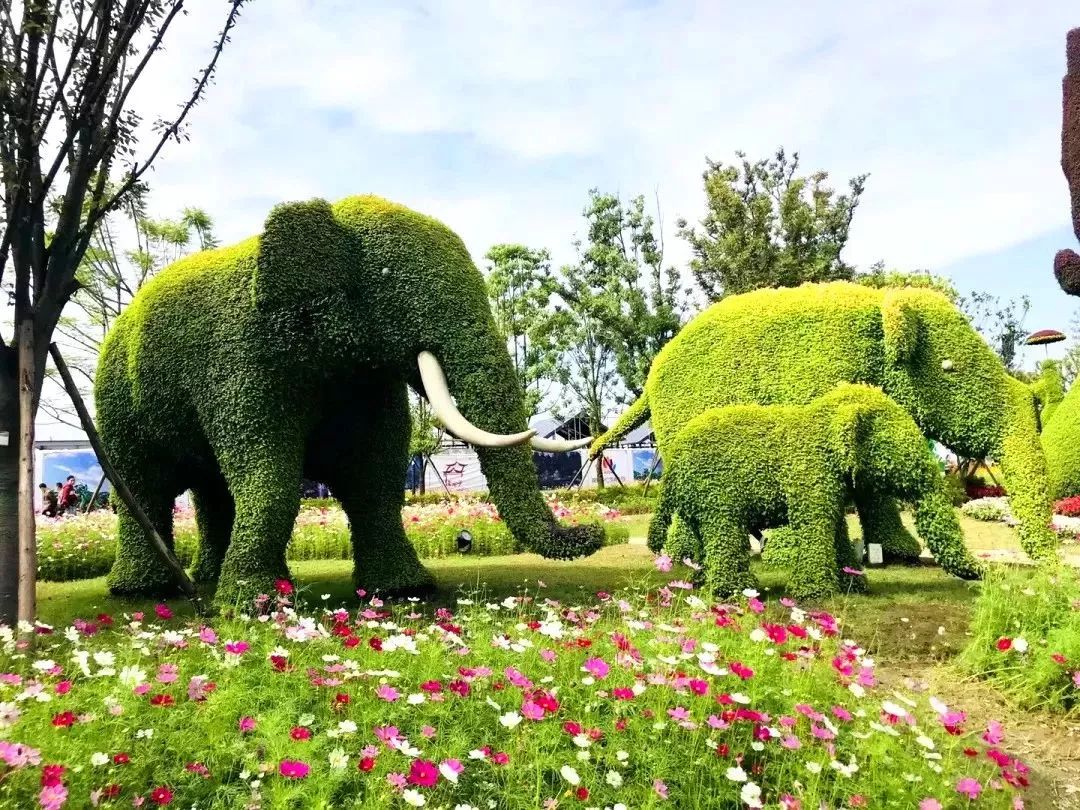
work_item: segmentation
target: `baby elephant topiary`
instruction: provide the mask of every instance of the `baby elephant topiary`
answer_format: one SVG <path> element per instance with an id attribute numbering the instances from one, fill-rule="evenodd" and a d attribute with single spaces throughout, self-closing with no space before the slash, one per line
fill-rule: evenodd
<path id="1" fill-rule="evenodd" d="M 800 548 L 788 588 L 793 595 L 805 598 L 829 594 L 854 584 L 842 567 L 857 565 L 848 539 L 844 517 L 844 500 L 851 486 L 915 502 L 917 531 L 946 571 L 964 578 L 978 578 L 981 569 L 964 545 L 961 530 L 936 463 L 912 417 L 878 388 L 845 383 L 809 404 L 800 406 L 737 405 L 711 409 L 697 416 L 678 432 L 665 456 L 665 480 L 661 501 L 649 530 L 649 547 L 658 552 L 676 513 L 697 540 L 705 587 L 718 594 L 731 594 L 756 584 L 749 568 L 748 533 L 789 523 Z"/>

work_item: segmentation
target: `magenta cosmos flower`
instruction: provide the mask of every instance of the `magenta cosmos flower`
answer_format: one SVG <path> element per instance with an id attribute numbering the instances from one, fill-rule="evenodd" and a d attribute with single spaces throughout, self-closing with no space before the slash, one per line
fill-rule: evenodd
<path id="1" fill-rule="evenodd" d="M 310 768 L 308 764 L 302 761 L 288 760 L 283 760 L 279 766 L 279 771 L 283 777 L 294 779 L 302 779 L 307 777 L 310 772 Z"/>

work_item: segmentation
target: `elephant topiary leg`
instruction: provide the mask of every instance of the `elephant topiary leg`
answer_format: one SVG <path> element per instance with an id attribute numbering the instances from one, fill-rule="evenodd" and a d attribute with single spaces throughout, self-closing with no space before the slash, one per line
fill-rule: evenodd
<path id="1" fill-rule="evenodd" d="M 897 501 L 890 496 L 875 491 L 869 488 L 856 488 L 855 501 L 861 523 L 865 545 L 876 543 L 881 545 L 885 561 L 911 564 L 918 561 L 922 550 L 920 543 L 904 526 L 901 519 Z"/>
<path id="2" fill-rule="evenodd" d="M 729 596 L 748 588 L 757 588 L 757 581 L 749 568 L 750 559 L 747 527 L 738 520 L 720 513 L 711 513 L 701 517 L 698 526 L 700 545 L 703 549 L 704 589 L 716 595 Z M 695 527 L 691 520 L 689 527 L 692 534 Z"/>
<path id="3" fill-rule="evenodd" d="M 224 480 L 206 483 L 192 490 L 193 499 L 199 536 L 199 543 L 193 565 L 193 578 L 198 583 L 214 582 L 218 580 L 226 552 L 229 546 L 235 515 L 235 504 Z"/>
<path id="4" fill-rule="evenodd" d="M 836 551 L 838 529 L 835 520 L 825 516 L 808 521 L 793 520 L 792 531 L 798 541 L 797 559 L 791 570 L 787 586 L 788 594 L 799 599 L 816 598 L 831 595 L 841 591 Z"/>
<path id="5" fill-rule="evenodd" d="M 118 595 L 169 596 L 178 592 L 178 588 L 143 531 L 122 501 L 117 501 L 118 526 L 117 555 L 106 581 L 111 593 Z M 122 474 L 146 514 L 168 547 L 173 548 L 173 517 L 174 489 L 160 476 L 134 473 L 130 467 Z"/>
<path id="6" fill-rule="evenodd" d="M 850 574 L 851 570 L 862 570 L 862 561 L 857 558 L 854 547 L 851 542 L 846 518 L 842 516 L 837 525 L 837 529 L 835 533 L 835 550 L 839 581 L 844 592 L 864 593 L 869 589 L 865 574 Z"/>
<path id="7" fill-rule="evenodd" d="M 235 500 L 235 513 L 231 541 L 224 556 L 215 602 L 222 606 L 243 606 L 257 595 L 273 593 L 276 580 L 290 578 L 285 555 L 299 508 L 303 445 L 300 439 L 274 435 L 253 443 L 242 454 L 234 449 L 221 455 L 223 472 Z"/>
<path id="8" fill-rule="evenodd" d="M 340 436 L 343 451 L 337 473 L 329 483 L 349 519 L 351 527 L 355 586 L 371 593 L 422 593 L 434 588 L 434 579 L 421 563 L 405 532 L 402 521 L 402 513 L 411 427 L 406 389 L 402 383 L 380 386 L 373 394 L 369 412 L 354 420 L 351 432 Z"/>

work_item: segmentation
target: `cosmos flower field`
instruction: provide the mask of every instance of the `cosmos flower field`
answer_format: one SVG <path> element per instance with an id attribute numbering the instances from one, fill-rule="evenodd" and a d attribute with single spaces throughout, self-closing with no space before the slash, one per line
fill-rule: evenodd
<path id="1" fill-rule="evenodd" d="M 87 616 L 68 627 L 37 627 L 31 647 L 6 628 L 0 632 L 0 807 L 292 808 L 300 807 L 567 808 L 721 807 L 775 808 L 908 807 L 929 810 L 951 807 L 1022 808 L 1029 769 L 1009 751 L 1009 734 L 997 721 L 981 727 L 928 692 L 898 691 L 879 682 L 873 661 L 829 613 L 803 610 L 788 599 L 762 601 L 752 590 L 728 604 L 706 602 L 678 579 L 658 590 L 600 594 L 590 604 L 570 605 L 545 598 L 543 584 L 498 602 L 461 598 L 452 612 L 409 601 L 390 606 L 363 594 L 359 606 L 333 608 L 313 593 L 300 600 L 286 581 L 251 614 L 185 625 L 162 603 L 153 614 Z"/>

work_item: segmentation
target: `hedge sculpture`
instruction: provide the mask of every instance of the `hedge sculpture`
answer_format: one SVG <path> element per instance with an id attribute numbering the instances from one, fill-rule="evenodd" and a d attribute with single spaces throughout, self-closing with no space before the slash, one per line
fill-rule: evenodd
<path id="1" fill-rule="evenodd" d="M 665 449 L 664 488 L 649 534 L 650 547 L 657 551 L 664 544 L 671 519 L 676 512 L 700 544 L 705 586 L 715 593 L 730 594 L 755 584 L 749 569 L 749 531 L 789 524 L 799 550 L 787 589 L 799 598 L 837 593 L 845 582 L 855 584 L 842 568 L 858 565 L 848 538 L 844 510 L 849 480 L 868 490 L 914 501 L 917 528 L 944 569 L 960 577 L 978 577 L 980 567 L 966 550 L 956 515 L 946 494 L 939 468 L 913 418 L 879 389 L 864 385 L 841 385 L 808 405 L 736 405 L 706 410 L 681 428 Z"/>
<path id="2" fill-rule="evenodd" d="M 1075 28 L 1067 34 L 1066 54 L 1067 72 L 1063 80 L 1063 111 L 1061 164 L 1070 189 L 1073 230 L 1080 241 L 1080 28 Z M 1063 289 L 1069 294 L 1080 295 L 1080 256 L 1073 249 L 1063 249 L 1056 254 L 1054 265 L 1056 278 Z"/>
<path id="3" fill-rule="evenodd" d="M 1038 378 L 1030 384 L 1039 408 L 1040 423 L 1044 432 L 1065 397 L 1065 384 L 1058 361 L 1046 360 L 1040 366 L 1040 373 Z"/>
<path id="4" fill-rule="evenodd" d="M 476 445 L 492 498 L 510 529 L 523 544 L 548 557 L 570 558 L 594 552 L 602 542 L 600 528 L 559 526 L 539 491 L 522 397 L 507 350 L 492 319 L 482 278 L 460 239 L 440 222 L 379 198 L 362 195 L 331 204 L 321 200 L 280 205 L 271 211 L 262 234 L 236 245 L 187 257 L 166 269 L 143 288 L 106 338 L 99 365 L 95 393 L 102 437 L 112 458 L 163 536 L 171 542 L 173 497 L 192 489 L 201 538 L 194 571 L 200 582 L 221 578 L 216 598 L 220 604 L 270 592 L 276 580 L 289 577 L 284 554 L 298 509 L 300 477 L 325 481 L 339 498 L 352 526 L 356 585 L 371 591 L 420 589 L 432 581 L 404 536 L 401 520 L 410 429 L 406 385 L 424 394 L 449 430 Z M 114 593 L 143 594 L 165 591 L 170 581 L 132 518 L 120 505 L 118 555 L 107 582 Z M 552 451 L 570 447 L 533 438 L 533 446 Z"/>
<path id="5" fill-rule="evenodd" d="M 1080 385 L 1074 384 L 1051 412 L 1052 418 L 1048 417 L 1044 408 L 1042 443 L 1046 456 L 1052 496 L 1057 499 L 1080 495 Z M 1058 372 L 1058 384 L 1061 385 L 1060 372 Z M 1044 376 L 1046 367 L 1044 363 Z"/>
<path id="6" fill-rule="evenodd" d="M 959 311 L 942 294 L 926 289 L 875 289 L 842 281 L 787 289 L 768 289 L 726 298 L 701 313 L 665 346 L 653 363 L 642 395 L 592 447 L 594 454 L 650 417 L 661 455 L 666 462 L 673 437 L 692 417 L 714 407 L 738 403 L 806 404 L 843 382 L 862 382 L 878 386 L 911 414 L 925 434 L 967 457 L 992 456 L 1002 467 L 1024 549 L 1035 559 L 1056 559 L 1057 540 L 1049 527 L 1052 511 L 1045 460 L 1039 441 L 1036 407 L 1032 390 L 1014 378 Z M 880 543 L 893 558 L 917 555 L 918 543 L 903 529 L 894 499 L 859 490 L 855 497 L 866 543 Z M 803 463 L 797 444 L 786 463 L 797 467 Z"/>

